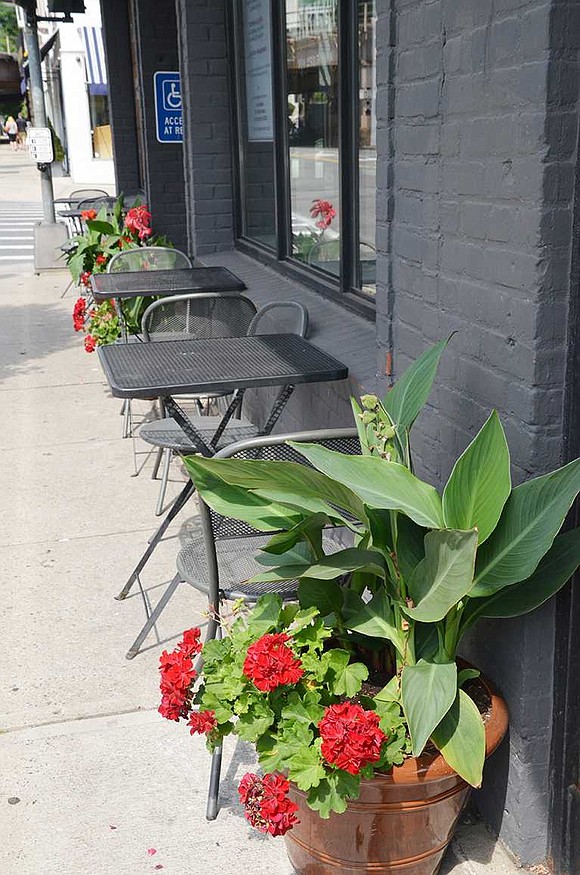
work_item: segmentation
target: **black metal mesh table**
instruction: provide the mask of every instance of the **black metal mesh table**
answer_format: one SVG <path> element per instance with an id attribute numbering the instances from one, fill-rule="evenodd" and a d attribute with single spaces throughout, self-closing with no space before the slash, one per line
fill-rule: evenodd
<path id="1" fill-rule="evenodd" d="M 128 271 L 111 273 L 95 274 L 90 278 L 94 297 L 97 302 L 113 298 L 121 300 L 142 296 L 164 296 L 192 292 L 235 291 L 243 291 L 246 287 L 242 280 L 224 267 L 198 267 L 189 269 Z"/>
<path id="2" fill-rule="evenodd" d="M 180 340 L 146 344 L 116 344 L 99 347 L 99 357 L 114 396 L 124 398 L 145 398 L 196 393 L 207 394 L 258 387 L 291 385 L 302 383 L 341 380 L 349 375 L 346 366 L 296 334 L 272 334 L 267 335 L 220 338 L 201 340 Z"/>

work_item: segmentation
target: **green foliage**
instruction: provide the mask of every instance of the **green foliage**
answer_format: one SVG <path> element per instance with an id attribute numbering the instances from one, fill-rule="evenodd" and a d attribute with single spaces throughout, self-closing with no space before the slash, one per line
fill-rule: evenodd
<path id="1" fill-rule="evenodd" d="M 329 632 L 315 608 L 303 609 L 296 605 L 284 607 L 279 596 L 267 595 L 260 599 L 250 613 L 237 619 L 226 637 L 213 640 L 204 646 L 201 682 L 194 699 L 195 704 L 214 711 L 217 724 L 207 739 L 210 749 L 221 743 L 223 736 L 232 733 L 255 744 L 260 764 L 265 771 L 283 771 L 302 790 L 308 793 L 309 804 L 327 818 L 331 811 L 344 811 L 347 799 L 358 796 L 360 779 L 328 763 L 321 753 L 321 739 L 318 727 L 327 707 L 358 695 L 368 675 L 367 666 L 353 660 L 350 651 L 329 644 Z M 289 637 L 287 642 L 303 667 L 303 675 L 297 683 L 262 692 L 243 671 L 249 647 L 265 634 L 285 632 Z M 376 702 L 371 698 L 365 698 L 365 710 L 377 710 L 381 719 L 381 728 L 386 736 L 381 753 L 380 768 L 385 771 L 402 761 L 406 743 L 406 735 L 401 709 L 397 703 Z M 372 766 L 367 766 L 368 774 L 372 777 Z"/>
<path id="2" fill-rule="evenodd" d="M 363 454 L 349 457 L 316 444 L 293 443 L 310 466 L 287 463 L 192 459 L 185 462 L 203 498 L 217 510 L 254 524 L 256 516 L 285 531 L 274 535 L 259 560 L 266 569 L 261 579 L 298 579 L 301 609 L 316 610 L 320 616 L 295 636 L 305 648 L 303 661 L 316 683 L 323 683 L 328 694 L 358 696 L 368 668 L 387 672 L 382 691 L 373 699 L 375 709 L 392 707 L 400 717 L 402 707 L 414 754 L 419 755 L 430 738 L 448 762 L 469 784 L 480 785 L 485 752 L 484 724 L 474 702 L 460 686 L 474 676 L 472 668 L 456 673 L 457 648 L 463 635 L 481 617 L 513 617 L 533 610 L 557 592 L 580 565 L 580 529 L 558 534 L 580 489 L 580 460 L 511 489 L 509 452 L 501 423 L 495 410 L 456 463 L 442 494 L 411 472 L 410 429 L 427 399 L 447 340 L 426 351 L 403 375 L 383 400 L 371 394 L 352 402 Z M 325 775 L 309 792 L 309 803 L 324 815 L 343 806 L 354 786 L 338 793 L 336 775 Z M 328 523 L 348 525 L 355 535 L 355 546 L 322 555 L 322 527 Z M 273 758 L 275 749 L 264 747 L 265 756 Z M 335 647 L 327 653 L 328 639 Z"/>

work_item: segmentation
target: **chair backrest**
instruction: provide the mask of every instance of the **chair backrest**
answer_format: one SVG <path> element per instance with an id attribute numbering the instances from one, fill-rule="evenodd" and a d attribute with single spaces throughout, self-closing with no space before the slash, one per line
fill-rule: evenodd
<path id="1" fill-rule="evenodd" d="M 158 246 L 145 246 L 126 250 L 115 254 L 107 264 L 107 273 L 142 271 L 140 270 L 160 270 L 189 269 L 193 267 L 192 263 L 187 254 L 178 249 Z"/>
<path id="2" fill-rule="evenodd" d="M 246 297 L 234 292 L 208 292 L 184 294 L 161 298 L 148 306 L 143 315 L 141 325 L 144 341 L 183 338 L 202 339 L 241 336 L 246 334 L 252 321 L 256 314 L 256 308 L 253 302 Z"/>
<path id="3" fill-rule="evenodd" d="M 214 458 L 219 459 L 233 458 L 268 461 L 290 461 L 310 466 L 309 462 L 292 447 L 288 445 L 287 441 L 316 443 L 340 453 L 351 455 L 361 455 L 361 448 L 356 428 L 317 430 L 257 437 L 233 443 L 216 453 Z M 247 523 L 224 516 L 214 511 L 198 496 L 200 514 L 206 547 L 209 556 L 215 555 L 215 541 L 256 535 L 260 533 Z"/>
<path id="4" fill-rule="evenodd" d="M 79 189 L 71 192 L 68 196 L 69 202 L 73 202 L 78 203 L 84 200 L 105 197 L 111 197 L 106 191 L 98 189 Z"/>
<path id="5" fill-rule="evenodd" d="M 278 333 L 295 334 L 305 338 L 308 326 L 308 311 L 302 304 L 292 301 L 275 301 L 267 304 L 260 308 L 249 327 L 248 334 L 253 335 Z"/>

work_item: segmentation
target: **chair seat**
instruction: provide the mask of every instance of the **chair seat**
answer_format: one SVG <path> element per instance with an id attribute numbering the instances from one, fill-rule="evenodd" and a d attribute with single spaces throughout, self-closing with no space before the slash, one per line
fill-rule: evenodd
<path id="1" fill-rule="evenodd" d="M 195 453 L 197 449 L 177 422 L 169 417 L 142 425 L 138 435 L 146 442 L 155 446 L 166 448 L 182 453 Z M 227 446 L 235 442 L 256 436 L 259 428 L 242 416 L 240 419 L 231 418 L 220 440 L 217 449 Z M 219 416 L 195 416 L 189 417 L 195 429 L 208 444 L 216 431 L 223 417 Z"/>
<path id="2" fill-rule="evenodd" d="M 298 580 L 267 583 L 248 583 L 246 579 L 268 570 L 266 566 L 259 564 L 254 558 L 270 538 L 267 534 L 215 541 L 219 572 L 220 590 L 224 598 L 231 599 L 243 598 L 248 601 L 255 601 L 262 595 L 272 592 L 279 594 L 284 599 L 294 598 L 298 587 Z M 177 558 L 177 569 L 183 580 L 202 592 L 209 592 L 209 572 L 206 552 L 203 537 L 191 539 L 182 549 Z M 326 554 L 337 552 L 342 546 L 332 539 L 323 536 L 323 548 Z"/>

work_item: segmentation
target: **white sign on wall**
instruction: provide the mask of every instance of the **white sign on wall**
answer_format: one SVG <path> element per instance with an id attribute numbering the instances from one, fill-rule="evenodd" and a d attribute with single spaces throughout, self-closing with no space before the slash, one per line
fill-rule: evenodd
<path id="1" fill-rule="evenodd" d="M 54 151 L 51 130 L 47 127 L 30 127 L 27 132 L 27 145 L 30 159 L 35 163 L 52 163 L 54 160 Z"/>
<path id="2" fill-rule="evenodd" d="M 273 140 L 272 64 L 271 28 L 270 15 L 270 0 L 246 0 L 244 7 L 245 72 L 248 134 L 248 140 L 252 142 Z"/>

